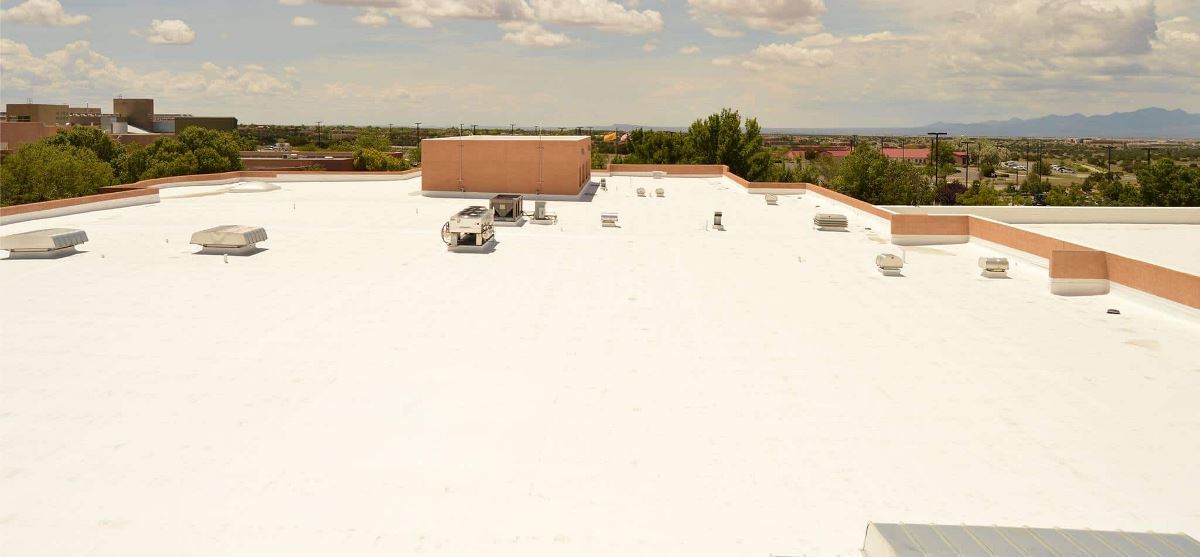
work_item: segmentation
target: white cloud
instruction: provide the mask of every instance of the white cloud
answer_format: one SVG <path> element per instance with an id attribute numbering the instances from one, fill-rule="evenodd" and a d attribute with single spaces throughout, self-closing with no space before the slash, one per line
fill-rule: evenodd
<path id="1" fill-rule="evenodd" d="M 540 24 L 571 25 L 589 27 L 604 31 L 628 34 L 643 34 L 661 31 L 663 26 L 662 14 L 654 10 L 638 10 L 636 2 L 616 2 L 609 0 L 451 0 L 440 2 L 425 0 L 319 0 L 323 4 L 376 8 L 380 13 L 399 19 L 407 26 L 420 28 L 429 27 L 438 19 L 464 19 L 530 22 Z"/>
<path id="2" fill-rule="evenodd" d="M 720 38 L 736 38 L 745 35 L 742 31 L 728 29 L 721 27 L 705 27 L 704 30 L 711 35 Z"/>
<path id="3" fill-rule="evenodd" d="M 11 8 L 5 9 L 0 9 L 0 21 L 19 24 L 54 26 L 72 26 L 84 23 L 91 19 L 89 15 L 75 14 L 67 14 L 59 0 L 28 0 Z"/>
<path id="4" fill-rule="evenodd" d="M 725 67 L 732 66 L 735 61 L 733 57 L 724 56 L 712 59 L 712 64 L 719 66 Z"/>
<path id="5" fill-rule="evenodd" d="M 305 4 L 307 0 L 278 0 L 279 5 L 294 6 L 299 6 Z"/>
<path id="6" fill-rule="evenodd" d="M 177 102 L 183 99 L 243 98 L 247 95 L 285 95 L 293 92 L 293 85 L 257 65 L 227 66 L 205 63 L 195 70 L 171 70 L 141 71 L 117 64 L 114 60 L 92 49 L 88 41 L 70 42 L 61 49 L 37 56 L 24 44 L 0 37 L 0 71 L 4 76 L 6 89 L 51 95 L 62 98 L 93 94 L 97 91 L 131 92 L 137 95 L 158 96 Z"/>
<path id="7" fill-rule="evenodd" d="M 361 25 L 372 27 L 380 27 L 386 25 L 388 21 L 387 16 L 377 8 L 367 8 L 362 14 L 353 18 L 353 21 Z"/>
<path id="8" fill-rule="evenodd" d="M 769 61 L 782 62 L 790 65 L 806 67 L 821 67 L 829 65 L 834 57 L 833 51 L 825 48 L 809 48 L 803 45 L 803 41 L 787 44 L 770 44 L 757 47 L 752 54 L 760 59 Z"/>
<path id="9" fill-rule="evenodd" d="M 499 26 L 506 32 L 503 37 L 504 42 L 525 46 L 546 48 L 564 46 L 576 41 L 565 34 L 552 32 L 535 23 L 521 22 L 506 22 Z"/>
<path id="10" fill-rule="evenodd" d="M 731 18 L 751 28 L 779 33 L 809 33 L 817 31 L 821 28 L 820 18 L 827 11 L 823 0 L 688 0 L 693 17 L 702 20 L 710 18 Z"/>
<path id="11" fill-rule="evenodd" d="M 132 32 L 137 36 L 144 37 L 150 44 L 191 44 L 195 38 L 195 33 L 184 21 L 176 19 L 162 20 L 155 19 L 151 21 L 150 27 L 146 30 Z"/>
<path id="12" fill-rule="evenodd" d="M 295 27 L 313 27 L 318 25 L 318 21 L 312 18 L 304 16 L 295 16 L 291 21 L 291 25 Z"/>
<path id="13" fill-rule="evenodd" d="M 659 41 L 657 39 L 653 39 L 643 44 L 641 48 L 644 52 L 649 53 L 657 50 Z"/>
<path id="14" fill-rule="evenodd" d="M 680 48 L 679 51 L 681 54 L 688 55 L 696 54 L 701 52 L 701 47 L 694 45 L 691 45 Z"/>

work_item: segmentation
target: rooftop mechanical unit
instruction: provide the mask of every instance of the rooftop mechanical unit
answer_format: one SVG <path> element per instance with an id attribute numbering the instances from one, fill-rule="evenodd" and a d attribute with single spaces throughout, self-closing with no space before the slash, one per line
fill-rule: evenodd
<path id="1" fill-rule="evenodd" d="M 546 201 L 536 201 L 532 222 L 535 224 L 544 224 L 548 225 L 557 223 L 557 215 L 546 211 Z"/>
<path id="2" fill-rule="evenodd" d="M 657 188 L 655 191 L 656 196 L 660 198 L 666 197 L 665 196 L 665 192 L 664 188 Z"/>
<path id="3" fill-rule="evenodd" d="M 257 243 L 268 239 L 264 228 L 255 226 L 237 225 L 222 225 L 192 233 L 190 244 L 199 245 L 206 249 L 225 250 L 251 250 L 255 248 Z"/>
<path id="4" fill-rule="evenodd" d="M 645 188 L 641 187 L 638 187 L 636 191 L 638 197 L 644 197 L 646 196 L 646 192 Z"/>
<path id="5" fill-rule="evenodd" d="M 442 229 L 442 239 L 450 249 L 471 246 L 483 246 L 494 239 L 494 231 L 493 210 L 480 206 L 470 206 L 463 209 L 451 217 L 444 225 Z"/>
<path id="6" fill-rule="evenodd" d="M 766 194 L 765 198 L 767 205 L 778 205 L 778 196 L 775 194 Z"/>
<path id="7" fill-rule="evenodd" d="M 604 191 L 607 191 L 607 186 L 606 179 L 601 177 L 600 182 L 600 189 Z"/>
<path id="8" fill-rule="evenodd" d="M 723 212 L 719 211 L 715 211 L 713 218 L 713 228 L 717 230 L 724 231 L 725 229 L 723 222 Z"/>
<path id="9" fill-rule="evenodd" d="M 603 227 L 618 227 L 618 213 L 601 213 L 600 217 L 601 219 L 601 223 Z"/>
<path id="10" fill-rule="evenodd" d="M 875 262 L 877 268 L 882 272 L 886 274 L 890 274 L 899 273 L 902 269 L 904 265 L 903 259 L 895 254 L 887 253 L 882 253 L 877 255 Z"/>
<path id="11" fill-rule="evenodd" d="M 821 230 L 833 229 L 848 229 L 848 220 L 845 215 L 833 213 L 819 213 L 814 216 L 813 222 L 814 226 Z"/>
<path id="12" fill-rule="evenodd" d="M 651 175 L 653 179 L 661 179 L 665 178 L 667 172 L 663 171 L 652 171 Z"/>
<path id="13" fill-rule="evenodd" d="M 53 256 L 64 255 L 76 252 L 75 246 L 87 242 L 88 238 L 85 231 L 76 229 L 64 228 L 50 228 L 8 235 L 0 237 L 0 249 L 6 250 L 15 255 L 26 254 L 32 254 Z"/>
<path id="14" fill-rule="evenodd" d="M 978 260 L 978 266 L 986 273 L 1001 274 L 1006 273 L 1009 269 L 1009 263 L 1006 257 L 980 257 Z"/>
<path id="15" fill-rule="evenodd" d="M 490 204 L 493 216 L 495 222 L 517 222 L 521 219 L 523 211 L 523 197 L 520 195 L 501 194 L 495 196 L 491 199 Z"/>

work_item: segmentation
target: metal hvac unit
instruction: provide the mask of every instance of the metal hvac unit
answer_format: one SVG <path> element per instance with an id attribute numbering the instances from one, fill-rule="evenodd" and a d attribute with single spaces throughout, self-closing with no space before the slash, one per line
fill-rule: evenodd
<path id="1" fill-rule="evenodd" d="M 900 272 L 904 266 L 904 262 L 902 258 L 894 254 L 888 253 L 882 253 L 877 255 L 875 262 L 877 268 L 882 272 L 886 274 L 895 274 Z"/>
<path id="2" fill-rule="evenodd" d="M 494 196 L 491 200 L 490 205 L 495 222 L 517 222 L 521 219 L 523 211 L 523 198 L 521 195 L 502 194 Z"/>
<path id="3" fill-rule="evenodd" d="M 442 229 L 442 239 L 450 249 L 469 246 L 483 246 L 494 239 L 494 223 L 492 210 L 479 206 L 470 206 L 453 215 L 444 225 Z"/>
<path id="4" fill-rule="evenodd" d="M 846 229 L 848 226 L 848 220 L 845 215 L 833 213 L 819 213 L 814 216 L 813 222 L 814 226 L 821 230 L 834 229 Z"/>
<path id="5" fill-rule="evenodd" d="M 536 201 L 532 222 L 535 224 L 541 224 L 548 225 L 557 223 L 557 215 L 546 211 L 546 201 Z"/>

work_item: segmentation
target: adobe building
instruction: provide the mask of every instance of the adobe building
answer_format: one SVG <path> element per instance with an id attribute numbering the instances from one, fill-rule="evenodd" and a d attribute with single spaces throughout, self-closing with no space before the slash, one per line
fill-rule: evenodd
<path id="1" fill-rule="evenodd" d="M 153 131 L 154 111 L 154 99 L 135 99 L 117 98 L 113 100 L 113 114 L 119 117 L 122 117 L 127 124 L 148 132 Z"/>
<path id="2" fill-rule="evenodd" d="M 591 179 L 591 138 L 586 136 L 463 136 L 421 140 L 422 191 L 440 192 L 510 193 L 515 194 L 576 196 Z"/>

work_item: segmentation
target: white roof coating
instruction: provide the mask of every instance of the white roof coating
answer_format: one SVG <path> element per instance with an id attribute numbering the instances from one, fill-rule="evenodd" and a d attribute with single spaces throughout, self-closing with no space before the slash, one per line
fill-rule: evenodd
<path id="1" fill-rule="evenodd" d="M 1019 525 L 1200 534 L 1200 435 L 1200 319 L 1118 292 L 1097 298 L 1051 296 L 1046 270 L 1010 253 L 1010 279 L 983 279 L 976 258 L 997 253 L 974 244 L 906 248 L 902 277 L 883 276 L 873 266 L 877 253 L 902 251 L 886 242 L 887 224 L 812 193 L 770 206 L 725 179 L 620 177 L 590 203 L 548 203 L 560 224 L 498 229 L 494 253 L 449 254 L 438 233 L 448 216 L 479 200 L 423 198 L 418 179 L 394 182 L 283 183 L 281 191 L 208 195 L 2 226 L 0 234 L 50 227 L 86 228 L 91 239 L 83 253 L 56 260 L 0 261 L 0 362 L 0 546 L 10 555 L 512 555 L 517 556 L 856 555 L 868 521 Z M 215 222 L 251 222 L 271 231 L 264 251 L 248 257 L 194 255 L 190 234 Z M 817 232 L 810 226 L 815 212 L 847 213 L 850 232 Z M 636 198 L 637 187 L 665 187 L 666 198 Z M 600 212 L 619 212 L 621 228 L 601 228 Z M 719 209 L 727 231 L 705 230 Z"/>
<path id="2" fill-rule="evenodd" d="M 1103 250 L 1193 274 L 1200 275 L 1200 225 L 1186 224 L 1021 224 L 1016 226 L 1096 249 Z"/>

